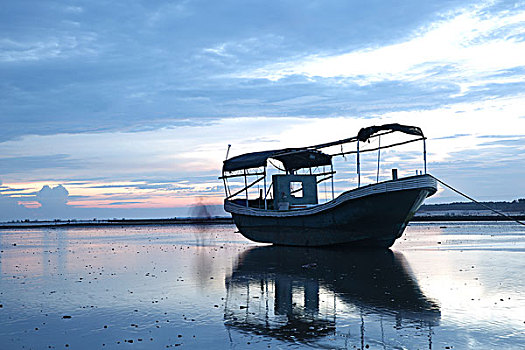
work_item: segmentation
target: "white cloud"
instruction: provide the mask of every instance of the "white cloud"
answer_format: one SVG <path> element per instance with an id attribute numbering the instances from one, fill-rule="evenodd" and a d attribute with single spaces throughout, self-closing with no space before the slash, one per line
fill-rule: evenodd
<path id="1" fill-rule="evenodd" d="M 66 6 L 65 8 L 64 6 L 64 11 L 68 13 L 79 14 L 83 13 L 84 11 L 84 9 L 82 7 L 78 6 Z"/>
<path id="2" fill-rule="evenodd" d="M 423 79 L 427 82 L 438 80 L 446 81 L 453 79 L 465 89 L 474 85 L 485 84 L 495 74 L 508 70 L 525 66 L 525 42 L 517 37 L 525 35 L 525 10 L 517 10 L 513 12 L 505 11 L 490 15 L 483 12 L 491 3 L 486 3 L 482 5 L 446 15 L 446 19 L 422 28 L 403 41 L 382 47 L 368 47 L 344 54 L 332 55 L 316 54 L 300 60 L 270 65 L 240 74 L 242 78 L 264 78 L 272 80 L 278 80 L 291 75 L 304 75 L 310 77 L 331 78 L 335 77 L 346 78 L 360 85 L 365 85 L 388 80 L 401 80 L 410 81 Z M 499 82 L 506 82 L 506 78 L 498 77 Z M 518 80 L 515 76 L 508 79 L 512 81 Z"/>
<path id="3" fill-rule="evenodd" d="M 9 38 L 0 38 L 0 62 L 35 61 L 60 58 L 67 58 L 77 56 L 86 56 L 95 55 L 98 51 L 94 45 L 98 37 L 93 33 L 80 33 L 76 35 L 65 34 L 61 36 L 55 36 L 31 40 L 17 40 Z"/>
<path id="4" fill-rule="evenodd" d="M 67 153 L 65 156 L 69 162 L 64 162 L 62 158 L 56 160 L 56 167 L 26 169 L 22 172 L 8 172 L 3 182 L 29 181 L 40 178 L 61 179 L 85 179 L 104 178 L 108 181 L 128 181 L 140 178 L 193 178 L 204 175 L 202 182 L 208 183 L 210 174 L 219 174 L 228 144 L 232 144 L 230 157 L 247 152 L 264 150 L 270 148 L 305 146 L 344 138 L 355 135 L 361 127 L 394 122 L 421 126 L 426 135 L 430 138 L 428 146 L 431 155 L 429 162 L 447 161 L 457 152 L 476 149 L 481 153 L 487 147 L 481 145 L 487 141 L 483 136 L 501 135 L 491 140 L 499 140 L 521 133 L 525 128 L 525 120 L 522 116 L 525 105 L 525 95 L 453 104 L 432 109 L 390 112 L 374 118 L 337 117 L 319 118 L 283 117 L 279 118 L 264 117 L 228 118 L 202 126 L 184 126 L 132 133 L 113 132 L 92 134 L 62 134 L 43 136 L 27 136 L 0 144 L 0 154 L 8 154 L 12 157 L 23 157 L 29 155 L 36 157 Z M 468 135 L 451 140 L 442 138 L 458 134 Z M 521 148 L 514 146 L 516 153 Z M 267 139 L 277 140 L 269 143 Z"/>
<path id="5" fill-rule="evenodd" d="M 190 15 L 191 13 L 188 7 L 188 1 L 186 0 L 175 2 L 169 2 L 166 4 L 161 4 L 156 10 L 146 14 L 147 22 L 148 26 L 155 26 L 164 21 L 169 21 L 175 18 L 182 18 Z"/>
<path id="6" fill-rule="evenodd" d="M 43 209 L 59 209 L 67 204 L 69 192 L 67 190 L 63 185 L 59 185 L 55 187 L 51 187 L 46 184 L 36 195 L 36 199 L 41 205 Z"/>

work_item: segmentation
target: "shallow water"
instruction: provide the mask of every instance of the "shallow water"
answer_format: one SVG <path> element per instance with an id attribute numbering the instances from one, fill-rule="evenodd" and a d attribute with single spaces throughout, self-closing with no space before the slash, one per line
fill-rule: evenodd
<path id="1" fill-rule="evenodd" d="M 522 274 L 525 264 L 525 228 L 509 223 L 413 223 L 389 251 L 354 251 L 346 249 L 315 249 L 275 247 L 255 244 L 246 240 L 230 225 L 202 226 L 162 226 L 0 230 L 0 349 L 95 348 L 254 348 L 445 349 L 520 349 L 525 343 L 525 282 Z"/>

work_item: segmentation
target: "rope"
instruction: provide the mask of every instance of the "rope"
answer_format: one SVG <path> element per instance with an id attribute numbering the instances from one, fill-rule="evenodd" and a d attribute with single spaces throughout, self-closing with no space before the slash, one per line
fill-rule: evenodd
<path id="1" fill-rule="evenodd" d="M 501 216 L 508 218 L 508 219 L 516 222 L 517 223 L 525 226 L 525 223 L 516 219 L 515 218 L 504 213 L 494 209 L 472 198 L 456 189 L 437 178 L 432 175 L 428 174 L 430 176 L 435 179 L 439 183 L 457 193 L 473 202 L 478 204 L 495 213 Z"/>
<path id="2" fill-rule="evenodd" d="M 269 159 L 269 163 L 279 170 L 285 172 L 286 170 L 279 167 L 270 160 Z"/>

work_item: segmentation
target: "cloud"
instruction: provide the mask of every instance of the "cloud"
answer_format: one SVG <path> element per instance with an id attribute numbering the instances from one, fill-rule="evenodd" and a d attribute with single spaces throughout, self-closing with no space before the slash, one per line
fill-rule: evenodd
<path id="1" fill-rule="evenodd" d="M 4 221 L 13 219 L 18 218 L 26 217 L 28 213 L 27 209 L 22 205 L 19 204 L 17 199 L 4 194 L 6 191 L 13 190 L 8 186 L 4 186 L 2 180 L 0 180 L 0 220 Z"/>
<path id="2" fill-rule="evenodd" d="M 35 155 L 30 156 L 8 157 L 0 157 L 0 173 L 5 174 L 20 174 L 38 170 L 42 171 L 46 169 L 55 171 L 58 169 L 68 168 L 70 169 L 77 168 L 81 165 L 69 158 L 68 154 L 53 154 L 51 155 L 43 155 L 39 156 Z M 1 142 L 0 147 L 1 149 Z"/>
<path id="3" fill-rule="evenodd" d="M 50 186 L 46 185 L 36 194 L 36 200 L 42 205 L 42 209 L 49 210 L 55 210 L 63 208 L 67 205 L 69 192 L 67 190 L 64 186 L 60 185 L 51 188 Z"/>
<path id="4" fill-rule="evenodd" d="M 107 204 L 107 205 L 112 206 L 130 205 L 131 204 L 139 204 L 143 202 L 135 201 L 121 201 L 119 202 L 112 202 Z"/>
<path id="5" fill-rule="evenodd" d="M 67 205 L 69 192 L 64 186 L 60 185 L 53 187 L 45 185 L 39 191 L 33 192 L 22 191 L 22 189 L 11 189 L 14 191 L 9 193 L 10 196 L 0 193 L 0 220 L 4 221 L 13 220 L 36 219 L 53 219 L 57 218 L 64 219 L 75 217 L 73 209 Z"/>
<path id="6" fill-rule="evenodd" d="M 288 76 L 303 75 L 312 78 L 342 78 L 360 85 L 368 85 L 385 81 L 446 81 L 452 79 L 457 79 L 463 93 L 474 86 L 487 84 L 493 82 L 516 82 L 523 78 L 522 74 L 506 77 L 502 73 L 525 65 L 520 57 L 525 57 L 525 32 L 523 24 L 525 20 L 525 9 L 516 9 L 511 12 L 506 10 L 493 13 L 487 11 L 493 2 L 486 2 L 479 5 L 447 15 L 445 19 L 423 27 L 404 40 L 394 44 L 383 46 L 371 46 L 336 55 L 315 54 L 299 60 L 275 64 L 239 74 L 242 78 L 263 78 L 276 81 Z"/>
<path id="7" fill-rule="evenodd" d="M 26 135 L 47 135 L 61 133 L 85 133 L 155 129 L 187 122 L 201 124 L 231 116 L 328 116 L 357 113 L 363 110 L 385 110 L 374 106 L 383 101 L 386 93 L 393 105 L 407 106 L 406 95 L 413 95 L 421 89 L 408 83 L 357 91 L 354 86 L 343 86 L 333 79 L 318 81 L 290 77 L 277 83 L 260 79 L 239 79 L 238 70 L 245 72 L 283 62 L 292 62 L 320 53 L 339 54 L 371 45 L 381 47 L 435 20 L 439 13 L 446 12 L 458 6 L 457 1 L 388 3 L 372 2 L 367 4 L 341 1 L 309 2 L 308 6 L 300 2 L 256 1 L 246 4 L 230 1 L 220 3 L 179 1 L 173 2 L 129 2 L 120 0 L 107 4 L 95 1 L 78 6 L 38 1 L 8 2 L 0 16 L 3 48 L 0 63 L 0 113 L 3 123 L 0 133 L 0 142 Z M 460 90 L 443 81 L 440 87 L 433 86 L 425 89 L 424 94 L 445 92 L 447 96 Z M 420 97 L 415 104 L 429 103 Z"/>
<path id="8" fill-rule="evenodd" d="M 79 36 L 64 35 L 60 37 L 51 37 L 33 41 L 16 41 L 12 39 L 0 39 L 0 62 L 10 63 L 10 62 L 33 61 L 71 58 L 75 56 L 84 56 L 95 55 L 97 50 L 91 46 L 96 40 L 96 36 L 91 33 L 85 33 Z"/>
<path id="9" fill-rule="evenodd" d="M 29 213 L 27 209 L 22 205 L 20 205 L 16 199 L 0 194 L 0 220 L 4 221 L 23 218 L 26 218 Z"/>

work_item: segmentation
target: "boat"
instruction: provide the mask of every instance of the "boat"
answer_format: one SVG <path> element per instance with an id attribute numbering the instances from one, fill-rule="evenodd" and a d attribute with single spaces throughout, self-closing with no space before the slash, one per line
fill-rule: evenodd
<path id="1" fill-rule="evenodd" d="M 426 138 L 420 128 L 395 123 L 362 128 L 356 136 L 336 141 L 304 147 L 279 149 L 247 153 L 229 158 L 230 144 L 223 163 L 222 174 L 219 178 L 223 180 L 226 196 L 224 203 L 224 210 L 230 213 L 240 233 L 245 237 L 256 242 L 293 246 L 315 246 L 344 245 L 388 248 L 402 235 L 408 223 L 425 199 L 437 192 L 437 183 L 434 177 L 427 173 Z M 418 141 L 423 143 L 423 170 L 416 169 L 416 175 L 400 177 L 397 169 L 392 169 L 392 178 L 385 181 L 379 181 L 380 158 L 381 150 Z M 357 186 L 335 196 L 333 158 L 345 156 L 356 155 Z M 361 160 L 363 153 L 377 151 L 377 182 L 361 186 Z M 381 145 L 381 138 L 393 133 L 401 134 L 409 140 L 391 142 Z M 319 184 L 331 179 L 331 199 L 324 191 L 325 201 L 321 202 Z M 363 144 L 370 146 L 370 140 L 379 140 L 377 147 L 365 148 Z M 349 149 L 347 145 L 356 143 L 356 149 Z M 255 185 L 260 186 L 264 187 L 254 193 Z M 239 186 L 239 179 L 245 179 Z"/>

